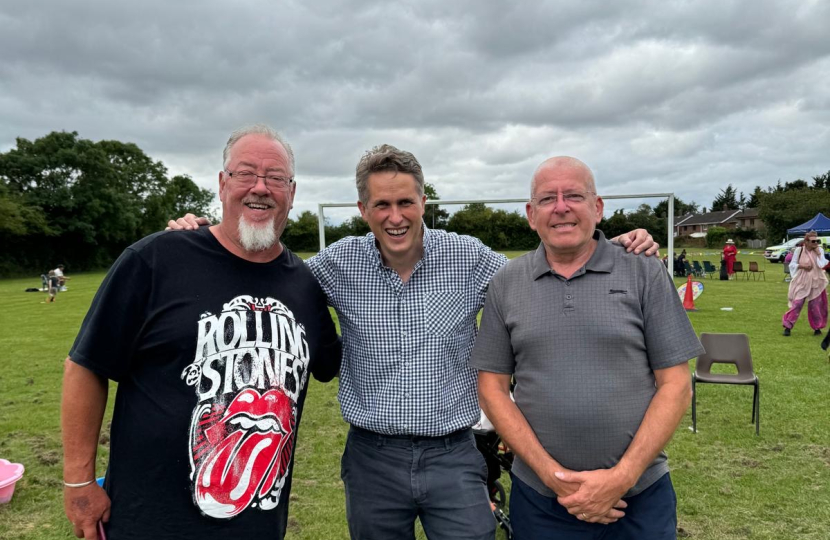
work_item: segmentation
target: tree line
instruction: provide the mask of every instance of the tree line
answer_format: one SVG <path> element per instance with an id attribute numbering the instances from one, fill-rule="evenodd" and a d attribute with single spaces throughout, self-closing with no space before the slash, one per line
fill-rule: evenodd
<path id="1" fill-rule="evenodd" d="M 72 272 L 107 267 L 128 244 L 165 227 L 167 219 L 190 212 L 210 217 L 215 192 L 198 187 L 188 175 L 170 176 L 162 162 L 152 160 L 135 144 L 116 141 L 94 142 L 80 138 L 76 132 L 53 132 L 34 141 L 18 137 L 15 148 L 0 154 L 0 276 L 43 272 L 62 261 Z M 763 189 L 758 187 L 747 197 L 728 184 L 711 202 L 711 210 L 758 208 L 769 241 L 776 242 L 786 235 L 786 229 L 812 218 L 818 211 L 830 213 L 830 171 L 807 182 L 801 179 Z M 539 244 L 538 236 L 529 227 L 523 212 L 498 209 L 473 202 L 450 215 L 445 206 L 427 205 L 424 219 L 428 226 L 474 236 L 495 250 L 531 250 Z M 600 227 L 609 238 L 639 227 L 649 230 L 660 244 L 666 245 L 668 201 L 662 201 L 652 207 L 646 203 L 631 211 L 618 210 L 601 220 Z M 304 212 L 288 221 L 283 240 L 294 251 L 317 251 L 319 243 L 317 214 Z M 346 236 L 365 235 L 370 229 L 358 215 L 337 225 L 326 223 L 326 240 L 329 244 Z M 675 198 L 676 216 L 707 211 L 705 207 Z M 424 191 L 429 200 L 441 200 L 433 185 L 427 184 Z M 732 231 L 739 240 L 756 237 L 758 231 Z"/>
<path id="2" fill-rule="evenodd" d="M 164 228 L 168 219 L 186 212 L 208 215 L 214 192 L 200 188 L 186 175 L 169 176 L 165 165 L 148 157 L 136 144 L 114 141 L 92 141 L 80 138 L 76 132 L 53 132 L 34 141 L 18 137 L 15 147 L 0 156 L 0 275 L 15 275 L 30 272 L 41 273 L 61 262 L 73 271 L 106 267 L 129 245 L 144 236 Z"/>

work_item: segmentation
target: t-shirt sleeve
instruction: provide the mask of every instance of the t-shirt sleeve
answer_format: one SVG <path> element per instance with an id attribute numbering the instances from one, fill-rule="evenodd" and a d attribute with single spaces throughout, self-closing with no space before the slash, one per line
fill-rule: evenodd
<path id="1" fill-rule="evenodd" d="M 325 299 L 321 293 L 319 298 L 320 340 L 319 356 L 312 366 L 312 374 L 316 380 L 323 382 L 328 382 L 338 375 L 340 369 L 342 358 L 341 338 L 337 335 L 334 323 L 332 319 L 330 311 L 326 304 Z"/>
<path id="2" fill-rule="evenodd" d="M 150 271 L 146 263 L 134 249 L 128 247 L 112 266 L 97 292 L 69 354 L 73 361 L 99 375 L 117 381 L 123 380 L 129 372 L 146 315 L 150 288 Z"/>
<path id="3" fill-rule="evenodd" d="M 652 370 L 665 369 L 682 363 L 703 353 L 704 349 L 700 343 L 671 280 L 662 264 L 656 264 L 660 261 L 645 261 L 650 274 L 645 290 L 643 301 L 644 329 L 645 343 L 649 364 Z"/>
<path id="4" fill-rule="evenodd" d="M 492 282 L 485 304 L 478 336 L 475 343 L 470 360 L 471 368 L 496 373 L 512 374 L 515 369 L 515 360 L 509 331 L 505 323 L 502 303 L 500 299 L 500 291 L 497 284 Z"/>

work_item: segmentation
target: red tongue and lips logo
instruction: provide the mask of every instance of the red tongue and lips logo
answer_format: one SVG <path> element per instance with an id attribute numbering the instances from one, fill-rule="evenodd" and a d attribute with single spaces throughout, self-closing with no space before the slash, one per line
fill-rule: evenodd
<path id="1" fill-rule="evenodd" d="M 269 503 L 267 498 L 274 487 L 282 488 L 293 448 L 294 430 L 294 405 L 290 398 L 279 389 L 271 389 L 261 395 L 256 389 L 248 388 L 238 394 L 218 420 L 209 419 L 209 414 L 193 420 L 198 423 L 192 447 L 196 466 L 194 499 L 201 511 L 208 516 L 224 519 L 236 516 L 257 499 L 269 508 L 277 505 L 275 501 Z M 209 450 L 199 457 L 195 452 L 206 441 Z"/>

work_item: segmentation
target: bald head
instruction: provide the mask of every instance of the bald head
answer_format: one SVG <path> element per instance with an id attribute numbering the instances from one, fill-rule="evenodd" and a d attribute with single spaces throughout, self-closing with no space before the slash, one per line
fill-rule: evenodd
<path id="1" fill-rule="evenodd" d="M 533 175 L 531 185 L 531 199 L 535 196 L 537 186 L 540 179 L 545 175 L 550 173 L 561 174 L 566 173 L 583 179 L 586 190 L 596 194 L 596 189 L 594 177 L 590 168 L 583 162 L 575 158 L 567 156 L 556 156 L 548 159 L 538 166 Z"/>

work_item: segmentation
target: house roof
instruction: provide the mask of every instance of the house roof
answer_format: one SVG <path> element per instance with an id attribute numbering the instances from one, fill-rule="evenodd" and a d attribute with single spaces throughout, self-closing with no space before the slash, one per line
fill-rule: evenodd
<path id="1" fill-rule="evenodd" d="M 678 223 L 678 225 L 688 226 L 695 225 L 717 225 L 725 223 L 732 220 L 737 214 L 742 212 L 739 210 L 726 210 L 693 215 L 689 218 Z"/>
<path id="2" fill-rule="evenodd" d="M 734 217 L 737 219 L 758 218 L 759 215 L 758 208 L 747 208 Z"/>

